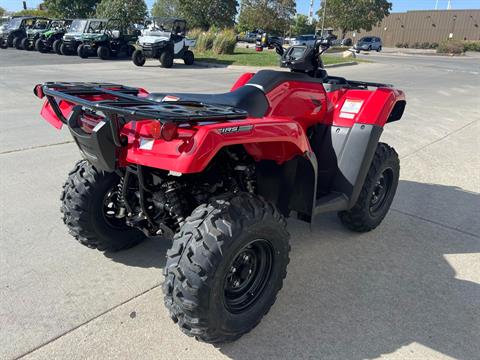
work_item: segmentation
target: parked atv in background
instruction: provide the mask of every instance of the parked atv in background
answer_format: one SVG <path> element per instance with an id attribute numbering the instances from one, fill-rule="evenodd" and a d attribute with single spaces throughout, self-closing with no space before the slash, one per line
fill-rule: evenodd
<path id="1" fill-rule="evenodd" d="M 173 241 L 164 269 L 164 301 L 172 318 L 186 334 L 211 343 L 232 341 L 253 329 L 272 306 L 285 278 L 290 249 L 286 218 L 292 216 L 310 224 L 321 213 L 337 212 L 341 222 L 355 232 L 371 231 L 381 223 L 390 208 L 399 181 L 399 157 L 392 147 L 379 141 L 385 125 L 401 119 L 406 103 L 404 93 L 391 85 L 351 80 L 329 75 L 322 67 L 321 55 L 329 46 L 328 40 L 319 40 L 312 46 L 295 46 L 285 49 L 277 43 L 272 44 L 281 56 L 281 65 L 292 71 L 265 70 L 243 74 L 227 93 L 218 94 L 177 93 L 173 92 L 149 93 L 142 89 L 113 84 L 53 82 L 35 86 L 34 93 L 40 98 L 47 97 L 40 114 L 57 129 L 67 125 L 83 157 L 69 174 L 61 195 L 63 219 L 73 236 L 83 245 L 105 251 L 122 250 L 133 246 L 150 236 L 162 236 Z"/>
<path id="2" fill-rule="evenodd" d="M 134 45 L 138 38 L 138 31 L 132 27 L 126 28 L 119 19 L 111 19 L 106 22 L 104 29 L 100 32 L 92 32 L 88 31 L 82 35 L 80 46 L 77 49 L 77 54 L 82 58 L 86 58 L 92 56 L 98 56 L 101 60 L 106 60 L 113 56 L 124 56 L 129 57 L 133 54 Z"/>
<path id="3" fill-rule="evenodd" d="M 30 51 L 35 49 L 35 44 L 36 40 L 40 37 L 40 35 L 49 29 L 50 23 L 53 21 L 49 19 L 38 19 L 31 28 L 27 29 L 27 36 L 21 40 L 21 49 Z"/>
<path id="4" fill-rule="evenodd" d="M 27 30 L 33 26 L 37 20 L 50 20 L 42 17 L 33 17 L 29 16 L 27 17 L 15 17 L 10 20 L 6 28 L 1 34 L 0 43 L 0 47 L 4 49 L 8 47 L 14 47 L 18 49 L 22 49 L 22 42 L 27 36 Z"/>
<path id="5" fill-rule="evenodd" d="M 60 47 L 62 38 L 68 30 L 73 20 L 60 19 L 62 20 L 52 20 L 48 29 L 44 32 L 39 35 L 35 42 L 35 50 L 36 50 L 42 53 L 46 53 L 52 51 L 52 50 L 57 53 L 60 52 Z M 56 49 L 54 46 L 55 43 Z"/>
<path id="6" fill-rule="evenodd" d="M 78 48 L 82 43 L 82 38 L 83 34 L 88 32 L 93 33 L 101 33 L 104 29 L 107 20 L 97 19 L 75 19 L 72 23 L 68 32 L 64 35 L 61 43 L 59 47 L 61 55 L 72 55 L 77 54 Z"/>
<path id="7" fill-rule="evenodd" d="M 172 67 L 175 58 L 183 59 L 186 65 L 192 65 L 194 62 L 194 53 L 189 49 L 195 46 L 196 40 L 186 39 L 186 21 L 181 19 L 167 18 L 153 18 L 147 22 L 146 27 L 142 32 L 142 36 L 139 37 L 132 56 L 133 63 L 138 66 L 142 66 L 146 63 L 146 58 L 154 58 L 159 60 L 162 67 L 168 68 Z"/>

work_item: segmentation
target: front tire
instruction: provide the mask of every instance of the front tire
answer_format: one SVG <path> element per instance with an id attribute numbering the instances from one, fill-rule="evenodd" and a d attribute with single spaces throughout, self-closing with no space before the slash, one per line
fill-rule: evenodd
<path id="1" fill-rule="evenodd" d="M 373 160 L 356 204 L 349 211 L 342 211 L 338 213 L 341 222 L 349 229 L 356 232 L 367 232 L 373 230 L 382 222 L 389 210 L 397 188 L 399 179 L 400 164 L 398 155 L 393 148 L 384 143 L 379 143 L 375 152 Z"/>
<path id="2" fill-rule="evenodd" d="M 282 285 L 289 259 L 288 254 L 290 249 L 285 219 L 273 205 L 251 194 L 243 193 L 228 200 L 216 200 L 198 207 L 186 220 L 175 237 L 171 248 L 167 253 L 167 262 L 165 267 L 164 300 L 172 319 L 179 324 L 181 330 L 188 335 L 209 343 L 221 343 L 235 340 L 255 327 L 272 306 Z"/>
<path id="3" fill-rule="evenodd" d="M 112 210 L 111 200 L 113 191 L 115 191 L 120 180 L 119 176 L 114 173 L 98 172 L 88 161 L 80 160 L 69 174 L 68 178 L 64 185 L 61 197 L 62 205 L 63 220 L 69 229 L 70 234 L 83 245 L 103 251 L 116 251 L 133 247 L 145 239 L 145 235 L 139 230 L 127 226 L 124 219 L 111 214 Z"/>
<path id="4" fill-rule="evenodd" d="M 379 52 L 383 49 L 381 48 L 383 47 L 379 46 L 376 51 Z"/>
<path id="5" fill-rule="evenodd" d="M 61 55 L 62 55 L 61 50 L 62 40 L 60 39 L 58 39 L 53 42 L 52 49 L 56 54 Z"/>
<path id="6" fill-rule="evenodd" d="M 146 59 L 146 58 L 142 50 L 135 50 L 132 55 L 132 60 L 135 65 L 140 67 L 145 65 Z"/>
<path id="7" fill-rule="evenodd" d="M 161 67 L 167 68 L 171 68 L 173 65 L 174 59 L 174 55 L 172 51 L 166 50 L 161 54 L 159 59 L 161 64 Z"/>

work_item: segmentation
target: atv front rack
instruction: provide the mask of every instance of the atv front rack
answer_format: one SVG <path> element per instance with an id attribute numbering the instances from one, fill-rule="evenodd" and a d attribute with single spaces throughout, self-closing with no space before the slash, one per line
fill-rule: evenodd
<path id="1" fill-rule="evenodd" d="M 128 122 L 139 120 L 157 120 L 164 126 L 169 123 L 197 123 L 203 121 L 224 121 L 242 119 L 246 118 L 248 114 L 243 110 L 234 107 L 228 106 L 188 101 L 160 102 L 152 100 L 140 95 L 147 94 L 140 89 L 115 84 L 103 83 L 92 83 L 50 82 L 34 87 L 34 94 L 40 98 L 46 97 L 51 109 L 59 120 L 67 125 L 73 137 L 84 156 L 98 169 L 111 172 L 116 169 L 118 150 L 127 145 L 126 138 L 120 135 L 121 129 Z M 98 123 L 89 133 L 83 129 L 80 121 L 84 116 L 100 118 Z M 61 109 L 61 100 L 69 103 L 71 110 L 67 120 Z"/>

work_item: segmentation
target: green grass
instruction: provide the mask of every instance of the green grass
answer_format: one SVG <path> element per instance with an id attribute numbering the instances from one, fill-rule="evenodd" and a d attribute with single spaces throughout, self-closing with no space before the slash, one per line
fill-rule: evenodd
<path id="1" fill-rule="evenodd" d="M 240 48 L 236 48 L 235 53 L 230 55 L 224 54 L 221 55 L 215 54 L 209 51 L 195 54 L 196 61 L 203 62 L 211 62 L 226 65 L 237 65 L 265 67 L 277 67 L 279 64 L 279 57 L 274 50 L 265 50 L 261 52 L 257 52 L 253 49 Z M 322 58 L 325 65 L 343 63 L 352 61 L 352 59 L 345 59 L 344 58 L 325 55 Z"/>

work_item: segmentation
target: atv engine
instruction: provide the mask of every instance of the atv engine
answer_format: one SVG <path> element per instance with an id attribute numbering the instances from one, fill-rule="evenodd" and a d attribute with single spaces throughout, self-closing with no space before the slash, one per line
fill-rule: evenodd
<path id="1" fill-rule="evenodd" d="M 222 150 L 211 164 L 204 172 L 197 174 L 184 174 L 179 176 L 162 170 L 136 165 L 127 166 L 124 170 L 115 195 L 112 200 L 115 204 L 115 217 L 119 218 L 126 217 L 126 223 L 130 226 L 140 229 L 148 236 L 161 235 L 172 237 L 192 211 L 201 204 L 242 191 L 254 193 L 255 189 L 255 172 L 254 163 L 241 146 Z"/>

